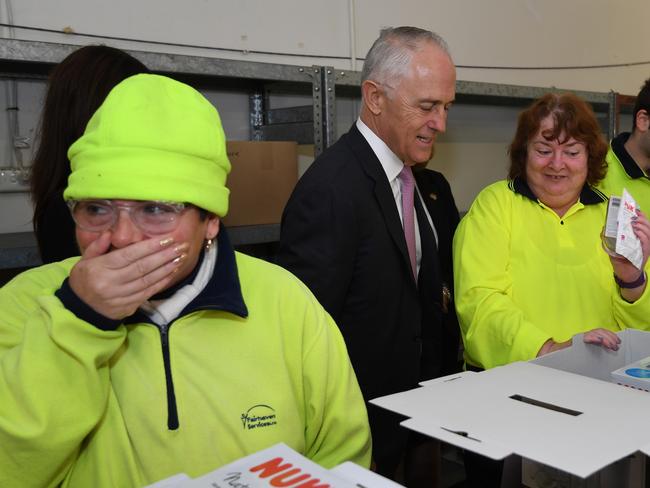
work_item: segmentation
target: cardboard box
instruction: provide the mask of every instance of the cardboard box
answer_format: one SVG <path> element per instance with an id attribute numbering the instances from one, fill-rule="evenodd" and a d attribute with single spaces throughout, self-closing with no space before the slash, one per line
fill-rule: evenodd
<path id="1" fill-rule="evenodd" d="M 616 370 L 611 373 L 612 380 L 616 383 L 625 386 L 627 386 L 645 391 L 650 393 L 650 357 L 646 357 L 641 360 L 634 362 Z"/>
<path id="2" fill-rule="evenodd" d="M 230 202 L 228 215 L 222 220 L 226 226 L 241 226 L 279 223 L 286 203 L 298 179 L 297 146 L 296 142 L 256 141 L 227 141 L 227 153 L 233 167 L 226 183 L 230 190 Z"/>
<path id="3" fill-rule="evenodd" d="M 518 362 L 478 373 L 466 372 L 424 382 L 420 388 L 372 400 L 371 403 L 409 417 L 401 424 L 408 428 L 493 459 L 503 459 L 512 454 L 544 464 L 581 478 L 586 478 L 608 466 L 639 451 L 650 455 L 650 424 L 642 420 L 650 408 L 650 394 L 611 383 L 611 372 L 632 361 L 635 354 L 645 357 L 650 349 L 650 333 L 634 330 L 626 330 L 619 333 L 623 341 L 619 351 L 607 351 L 599 346 L 584 343 L 580 334 L 574 337 L 573 346 L 528 362 Z"/>
<path id="4" fill-rule="evenodd" d="M 580 333 L 575 336 L 571 347 L 541 357 L 530 361 L 532 363 L 608 382 L 612 382 L 612 372 L 632 363 L 640 360 L 650 355 L 650 332 L 632 329 L 626 329 L 617 334 L 622 340 L 618 351 L 611 351 L 596 345 L 585 344 Z"/>
<path id="5" fill-rule="evenodd" d="M 312 144 L 305 144 L 301 145 L 298 145 L 298 177 L 300 178 L 314 161 L 315 159 L 315 146 Z"/>
<path id="6" fill-rule="evenodd" d="M 632 329 L 627 329 L 617 334 L 622 338 L 621 346 L 618 351 L 608 351 L 602 348 L 584 344 L 581 339 L 575 340 L 572 347 L 537 359 L 532 362 L 546 366 L 606 381 L 612 381 L 620 385 L 633 387 L 645 391 L 650 391 L 650 378 L 640 378 L 625 374 L 625 370 L 635 366 L 640 367 L 644 359 L 646 366 L 650 361 L 650 333 Z"/>

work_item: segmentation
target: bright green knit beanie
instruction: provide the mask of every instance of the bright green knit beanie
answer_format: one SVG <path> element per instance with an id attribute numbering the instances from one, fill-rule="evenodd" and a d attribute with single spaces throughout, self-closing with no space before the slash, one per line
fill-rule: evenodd
<path id="1" fill-rule="evenodd" d="M 148 74 L 139 74 L 126 79 L 113 88 L 103 103 L 90 120 L 83 135 L 69 148 L 68 155 L 72 170 L 64 196 L 65 200 L 90 198 L 109 199 L 158 200 L 176 202 L 188 202 L 223 217 L 227 214 L 229 190 L 224 186 L 231 167 L 226 153 L 225 137 L 218 112 L 200 93 L 187 85 L 163 76 Z"/>

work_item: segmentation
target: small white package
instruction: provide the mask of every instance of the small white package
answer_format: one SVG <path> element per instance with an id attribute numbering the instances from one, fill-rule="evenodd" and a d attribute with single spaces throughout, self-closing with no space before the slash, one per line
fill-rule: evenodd
<path id="1" fill-rule="evenodd" d="M 632 222 L 636 219 L 636 215 L 637 206 L 635 201 L 626 189 L 623 189 L 623 193 L 621 197 L 613 196 L 610 197 L 605 228 L 603 234 L 603 241 L 606 249 L 626 258 L 635 266 L 640 270 L 643 258 L 641 243 L 635 234 L 632 227 Z"/>
<path id="2" fill-rule="evenodd" d="M 608 253 L 616 255 L 616 243 L 618 232 L 618 217 L 621 201 L 621 197 L 612 195 L 609 199 L 606 220 L 605 226 L 603 232 L 603 242 Z"/>

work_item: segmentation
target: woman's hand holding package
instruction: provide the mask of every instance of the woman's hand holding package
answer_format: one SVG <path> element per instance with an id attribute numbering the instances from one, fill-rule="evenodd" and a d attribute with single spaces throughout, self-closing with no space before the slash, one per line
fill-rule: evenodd
<path id="1" fill-rule="evenodd" d="M 610 259 L 615 276 L 621 281 L 627 283 L 631 283 L 636 282 L 644 271 L 650 252 L 650 223 L 643 212 L 637 210 L 637 218 L 632 224 L 635 235 L 639 238 L 641 245 L 643 258 L 642 262 L 641 271 L 628 260 L 621 256 L 609 254 Z M 645 289 L 646 281 L 643 281 L 639 286 L 632 288 L 620 288 L 621 295 L 624 299 L 630 302 L 636 301 L 641 295 Z"/>
<path id="2" fill-rule="evenodd" d="M 187 243 L 175 245 L 172 239 L 153 238 L 138 242 L 121 249 L 111 250 L 110 232 L 106 232 L 87 247 L 80 261 L 72 268 L 69 279 L 69 284 L 78 297 L 97 312 L 111 319 L 118 320 L 133 314 L 139 306 L 152 296 L 166 288 L 172 280 L 174 273 L 184 258 L 188 247 Z"/>

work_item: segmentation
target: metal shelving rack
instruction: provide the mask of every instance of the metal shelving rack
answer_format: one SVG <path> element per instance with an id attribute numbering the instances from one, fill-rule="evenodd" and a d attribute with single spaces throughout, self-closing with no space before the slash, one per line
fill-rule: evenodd
<path id="1" fill-rule="evenodd" d="M 250 140 L 295 140 L 301 144 L 314 144 L 315 157 L 337 139 L 335 122 L 337 92 L 359 94 L 361 72 L 341 70 L 326 66 L 298 66 L 146 51 L 128 50 L 129 53 L 141 61 L 153 71 L 177 78 L 199 88 L 221 88 L 248 92 L 249 102 Z M 0 38 L 0 78 L 45 79 L 50 68 L 81 46 L 57 43 Z M 456 85 L 457 102 L 490 105 L 523 105 L 549 91 L 567 91 L 559 89 L 465 81 L 459 80 Z M 617 93 L 574 91 L 580 96 L 591 103 L 601 119 L 604 131 L 611 137 L 615 134 L 617 121 Z M 279 225 L 266 225 L 234 228 L 230 229 L 231 238 L 236 245 L 273 242 L 279 239 Z M 12 266 L 7 261 L 25 266 L 38 264 L 32 238 L 32 245 L 12 247 L 12 255 L 8 257 L 7 251 L 0 241 L 0 269 Z M 311 94 L 312 105 L 269 110 L 269 93 L 279 88 L 286 93 Z"/>
<path id="2" fill-rule="evenodd" d="M 323 150 L 322 124 L 312 122 L 321 120 L 328 105 L 324 99 L 321 103 L 323 90 L 321 86 L 321 68 L 317 66 L 301 66 L 265 63 L 145 51 L 128 50 L 129 53 L 141 61 L 152 71 L 191 81 L 195 85 L 212 87 L 243 88 L 249 90 L 251 135 L 251 140 L 272 140 L 287 136 L 287 129 L 294 129 L 304 143 L 313 143 Z M 81 46 L 55 43 L 0 38 L 0 77 L 27 79 L 31 78 L 44 79 L 51 66 L 59 62 Z M 287 109 L 266 111 L 268 98 L 264 90 L 266 86 L 271 86 L 279 82 L 304 92 L 311 92 L 314 100 L 313 109 L 305 116 L 304 106 L 294 112 L 301 117 L 297 119 L 287 117 Z M 308 131 L 302 130 L 305 124 L 313 125 L 313 130 Z"/>
<path id="3" fill-rule="evenodd" d="M 506 105 L 523 106 L 535 99 L 547 93 L 552 92 L 558 93 L 570 91 L 581 97 L 592 105 L 597 115 L 601 116 L 603 130 L 610 139 L 616 134 L 617 111 L 617 98 L 621 96 L 614 92 L 599 92 L 554 88 L 491 83 L 457 80 L 456 85 L 456 103 L 470 103 L 480 105 Z M 360 86 L 361 73 L 356 71 L 346 71 L 325 67 L 335 73 L 335 87 L 355 88 Z M 334 134 L 333 140 L 337 139 Z"/>
<path id="4" fill-rule="evenodd" d="M 332 141 L 333 134 L 331 122 L 332 114 L 326 112 L 333 104 L 333 93 L 321 85 L 329 81 L 321 67 L 274 64 L 145 51 L 126 50 L 153 71 L 177 78 L 199 88 L 221 88 L 249 92 L 250 140 L 295 140 L 302 144 L 313 144 L 317 155 Z M 81 46 L 57 43 L 0 38 L 0 78 L 27 79 L 45 79 L 51 67 Z M 12 235 L 7 246 L 0 244 L 0 268 L 33 266 L 39 264 L 33 237 Z M 280 225 L 247 226 L 229 229 L 234 245 L 278 241 Z M 268 110 L 269 90 L 279 87 L 288 92 L 310 94 L 314 102 L 311 106 Z"/>

